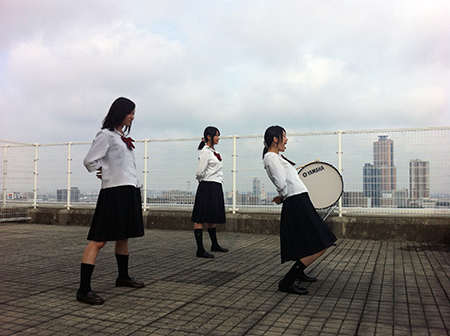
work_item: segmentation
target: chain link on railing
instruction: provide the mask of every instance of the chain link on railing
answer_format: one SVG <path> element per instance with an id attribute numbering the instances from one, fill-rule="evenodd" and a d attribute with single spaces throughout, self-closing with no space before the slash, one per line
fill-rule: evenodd
<path id="1" fill-rule="evenodd" d="M 435 127 L 430 128 L 392 129 L 298 133 L 289 133 L 286 155 L 295 161 L 312 162 L 319 160 L 334 165 L 342 175 L 344 182 L 344 191 L 335 211 L 339 216 L 347 214 L 450 216 L 450 127 Z M 69 209 L 95 206 L 100 184 L 82 165 L 82 161 L 92 142 L 70 142 L 63 144 L 30 144 L 1 140 L 2 146 L 2 206 L 59 207 Z M 135 152 L 143 199 L 143 210 L 163 209 L 180 210 L 190 210 L 193 205 L 197 182 L 194 177 L 197 166 L 197 145 L 200 138 L 179 138 L 175 139 L 151 139 L 137 140 Z M 231 212 L 279 212 L 281 208 L 270 201 L 276 193 L 262 166 L 262 135 L 222 136 L 217 148 L 224 159 L 224 192 L 227 209 Z M 63 160 L 66 156 L 65 169 Z"/>

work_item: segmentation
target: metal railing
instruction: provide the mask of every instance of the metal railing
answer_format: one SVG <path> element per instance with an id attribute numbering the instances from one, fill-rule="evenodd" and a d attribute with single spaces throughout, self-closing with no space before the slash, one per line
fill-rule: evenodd
<path id="1" fill-rule="evenodd" d="M 318 160 L 331 164 L 341 173 L 344 181 L 344 192 L 336 210 L 339 215 L 351 214 L 357 215 L 450 216 L 450 127 L 390 129 L 297 133 L 289 133 L 286 155 L 300 166 Z M 32 207 L 59 207 L 68 209 L 94 207 L 100 187 L 100 181 L 86 171 L 82 162 L 92 142 L 77 142 L 42 144 L 29 144 L 0 140 L 1 177 L 1 207 L 25 206 Z M 197 183 L 194 177 L 197 166 L 197 148 L 200 138 L 180 138 L 176 139 L 149 139 L 137 140 L 134 152 L 140 180 L 144 210 L 163 209 L 190 210 L 193 205 Z M 281 208 L 270 201 L 277 194 L 262 165 L 262 135 L 222 136 L 217 149 L 224 159 L 224 191 L 226 205 L 230 212 L 279 212 Z"/>

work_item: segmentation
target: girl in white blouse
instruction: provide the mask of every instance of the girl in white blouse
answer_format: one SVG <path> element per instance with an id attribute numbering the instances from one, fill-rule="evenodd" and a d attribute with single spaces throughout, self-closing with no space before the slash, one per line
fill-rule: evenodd
<path id="1" fill-rule="evenodd" d="M 279 153 L 285 151 L 287 140 L 285 129 L 279 126 L 271 126 L 266 131 L 264 137 L 263 162 L 268 176 L 278 191 L 278 195 L 272 200 L 277 204 L 283 204 L 282 208 L 280 228 L 281 262 L 295 261 L 294 265 L 279 283 L 279 291 L 298 294 L 305 294 L 309 291 L 295 281 L 313 282 L 318 280 L 304 272 L 305 268 L 326 252 L 326 249 L 334 244 L 336 237 L 326 225 L 315 209 L 309 198 L 308 191 L 306 187 L 300 179 L 293 163 Z"/>
<path id="2" fill-rule="evenodd" d="M 220 132 L 216 127 L 210 126 L 204 130 L 204 136 L 198 147 L 201 151 L 198 157 L 199 162 L 196 174 L 196 178 L 199 182 L 196 194 L 191 220 L 194 224 L 194 231 L 197 247 L 196 256 L 204 258 L 214 258 L 214 255 L 205 250 L 203 244 L 203 224 L 207 223 L 208 231 L 212 244 L 211 251 L 222 252 L 228 252 L 228 249 L 222 247 L 218 244 L 216 232 L 216 224 L 221 224 L 226 222 L 224 199 L 222 186 L 223 180 L 223 166 L 222 159 L 219 153 L 215 150 L 214 146 L 218 144 L 220 137 Z"/>
<path id="3" fill-rule="evenodd" d="M 85 250 L 82 259 L 80 281 L 80 286 L 76 295 L 78 301 L 90 304 L 103 304 L 104 300 L 91 289 L 91 279 L 97 257 L 100 251 L 105 245 L 107 241 L 115 241 L 115 254 L 118 267 L 118 276 L 116 280 L 116 286 L 123 286 L 137 288 L 145 287 L 143 283 L 132 278 L 128 274 L 128 261 L 129 255 L 128 238 L 144 236 L 141 202 L 140 184 L 137 176 L 135 160 L 133 150 L 133 139 L 127 137 L 133 121 L 135 112 L 135 104 L 129 99 L 120 97 L 113 102 L 107 115 L 103 121 L 102 129 L 97 134 L 84 160 L 84 164 L 89 172 L 97 171 L 97 177 L 101 179 L 102 184 L 95 211 L 87 239 L 90 241 Z"/>

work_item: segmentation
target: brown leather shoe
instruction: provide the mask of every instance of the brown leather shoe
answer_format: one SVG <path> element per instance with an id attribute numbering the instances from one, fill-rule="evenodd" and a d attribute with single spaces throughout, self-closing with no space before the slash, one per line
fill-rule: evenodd
<path id="1" fill-rule="evenodd" d="M 93 305 L 100 305 L 104 303 L 104 300 L 93 291 L 88 292 L 87 295 L 82 294 L 81 292 L 77 291 L 76 296 L 77 301 Z"/>
<path id="2" fill-rule="evenodd" d="M 124 279 L 119 277 L 116 280 L 116 287 L 126 287 L 137 288 L 141 288 L 145 287 L 144 283 L 140 281 L 138 281 L 132 278 L 128 279 Z"/>

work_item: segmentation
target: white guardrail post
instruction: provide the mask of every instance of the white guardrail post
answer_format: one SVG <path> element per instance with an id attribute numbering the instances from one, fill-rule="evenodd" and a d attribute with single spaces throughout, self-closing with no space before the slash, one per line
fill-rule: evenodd
<path id="1" fill-rule="evenodd" d="M 235 214 L 238 209 L 236 207 L 237 192 L 236 185 L 236 176 L 237 172 L 236 168 L 237 154 L 236 145 L 236 141 L 239 136 L 233 135 L 233 152 L 232 156 L 233 158 L 232 179 L 232 213 Z"/>
<path id="2" fill-rule="evenodd" d="M 144 169 L 143 174 L 144 172 L 143 198 L 144 196 L 143 205 L 143 210 L 146 211 L 147 211 L 147 194 L 148 188 L 147 184 L 148 174 L 148 139 L 145 139 L 144 142 L 144 158 L 143 156 L 144 162 Z"/>
<path id="3" fill-rule="evenodd" d="M 34 177 L 33 202 L 33 208 L 36 209 L 37 207 L 37 190 L 38 192 L 37 184 L 38 170 L 37 172 L 38 162 L 38 150 L 39 144 L 35 143 L 35 149 L 34 168 Z"/>
<path id="4" fill-rule="evenodd" d="M 68 144 L 67 142 L 68 148 L 68 157 L 67 162 L 68 160 L 67 177 L 67 210 L 70 210 L 71 202 L 70 204 L 71 198 L 71 173 L 72 175 L 71 166 L 71 160 L 72 162 L 71 153 L 71 146 L 73 143 L 74 142 L 69 142 Z"/>
<path id="5" fill-rule="evenodd" d="M 7 166 L 7 145 L 4 145 L 4 150 L 3 169 L 3 206 L 6 206 L 6 180 L 7 170 L 6 172 Z"/>
<path id="6" fill-rule="evenodd" d="M 346 132 L 344 131 L 340 131 L 340 130 L 337 132 L 338 136 L 338 152 L 337 150 L 338 158 L 338 170 L 341 174 L 342 176 L 342 157 L 343 151 L 342 153 L 342 148 L 341 135 Z M 342 209 L 342 197 L 341 197 L 338 202 L 338 213 L 339 217 L 342 217 L 343 210 Z M 345 188 L 345 183 L 344 185 L 344 190 Z"/>

